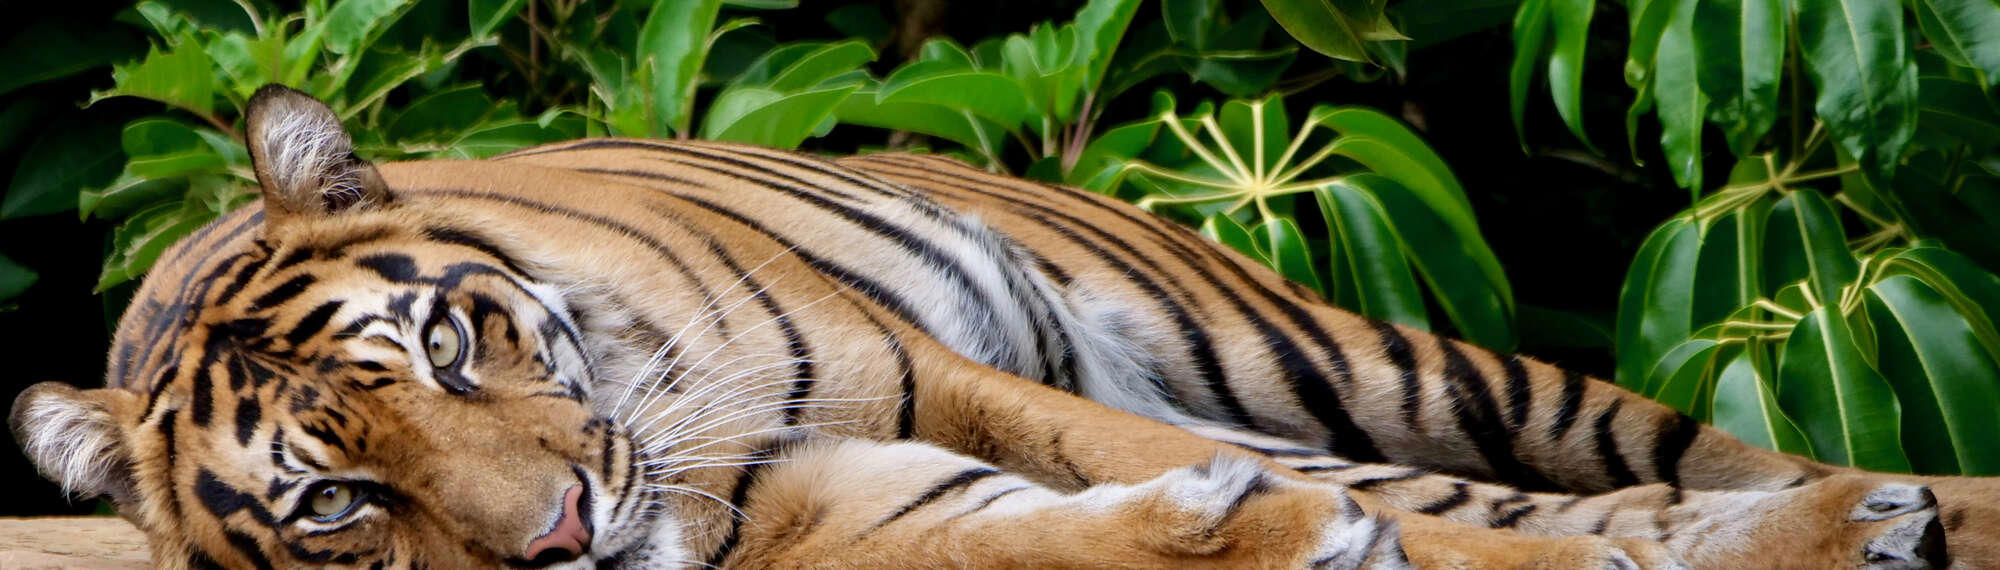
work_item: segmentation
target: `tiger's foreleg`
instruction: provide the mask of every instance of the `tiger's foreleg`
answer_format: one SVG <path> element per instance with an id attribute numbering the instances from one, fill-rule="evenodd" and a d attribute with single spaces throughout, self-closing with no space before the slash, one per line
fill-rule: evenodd
<path id="1" fill-rule="evenodd" d="M 1287 478 L 1248 455 L 1221 455 L 1132 484 L 1106 483 L 1067 493 L 979 461 L 923 444 L 829 440 L 795 449 L 760 476 L 741 507 L 746 517 L 741 544 L 726 562 L 736 567 L 893 568 L 1159 568 L 1176 567 L 1380 569 L 1410 569 L 1396 522 L 1369 515 L 1336 487 Z M 1428 567 L 1670 567 L 1651 549 L 1634 556 L 1587 541 L 1558 543 L 1497 533 L 1482 540 L 1429 520 L 1416 523 L 1417 533 L 1458 539 L 1450 549 L 1411 552 Z"/>

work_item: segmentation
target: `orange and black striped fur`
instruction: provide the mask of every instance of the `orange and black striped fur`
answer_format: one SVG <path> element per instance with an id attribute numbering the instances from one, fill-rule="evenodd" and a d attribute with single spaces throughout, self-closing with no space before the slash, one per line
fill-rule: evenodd
<path id="1" fill-rule="evenodd" d="M 1317 567 L 1923 567 L 2000 565 L 2000 483 L 1987 479 L 1924 479 L 1867 474 L 1759 450 L 1601 381 L 1334 309 L 1268 271 L 1177 226 L 1100 196 L 998 176 L 938 157 L 879 154 L 831 161 L 762 148 L 694 142 L 586 139 L 488 159 L 371 165 L 354 156 L 335 116 L 308 96 L 271 86 L 252 99 L 246 130 L 264 200 L 201 229 L 161 256 L 118 328 L 105 389 L 42 384 L 21 395 L 11 417 L 18 441 L 46 474 L 79 495 L 104 496 L 150 537 L 160 567 L 677 567 Z"/>

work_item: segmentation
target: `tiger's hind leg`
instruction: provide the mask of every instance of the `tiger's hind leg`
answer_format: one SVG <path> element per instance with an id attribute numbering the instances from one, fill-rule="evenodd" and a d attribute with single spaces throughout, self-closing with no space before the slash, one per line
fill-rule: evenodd
<path id="1" fill-rule="evenodd" d="M 724 561 L 735 567 L 896 568 L 1161 568 L 1165 567 L 1395 569 L 1422 567 L 1499 568 L 1679 568 L 1654 543 L 1593 537 L 1547 538 L 1467 527 L 1421 517 L 1400 517 L 1398 522 L 1370 515 L 1336 487 L 1295 480 L 1248 456 L 1222 456 L 1133 485 L 1103 484 L 1068 494 L 981 462 L 922 444 L 829 440 L 794 449 L 756 478 L 739 507 L 745 515 L 738 545 Z M 1437 547 L 1404 550 L 1400 528 L 1409 528 Z"/>
<path id="2" fill-rule="evenodd" d="M 1936 498 L 1926 487 L 1859 475 L 1836 475 L 1787 489 L 1770 491 L 1693 491 L 1660 484 L 1637 486 L 1592 496 L 1522 492 L 1505 486 L 1465 480 L 1410 467 L 1355 463 L 1319 454 L 1286 452 L 1288 448 L 1260 448 L 1273 454 L 1272 460 L 1307 475 L 1371 497 L 1392 508 L 1469 524 L 1554 536 L 1588 535 L 1657 540 L 1673 555 L 1698 567 L 1889 568 L 1943 568 L 1950 563 Z"/>

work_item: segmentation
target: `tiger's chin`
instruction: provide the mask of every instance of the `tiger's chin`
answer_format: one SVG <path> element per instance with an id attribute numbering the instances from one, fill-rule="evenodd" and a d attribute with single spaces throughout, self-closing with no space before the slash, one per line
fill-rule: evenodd
<path id="1" fill-rule="evenodd" d="M 575 562 L 551 568 L 599 568 L 623 570 L 646 570 L 703 566 L 694 560 L 692 553 L 685 547 L 682 522 L 669 515 L 654 517 L 643 517 L 607 533 L 605 542 Z"/>

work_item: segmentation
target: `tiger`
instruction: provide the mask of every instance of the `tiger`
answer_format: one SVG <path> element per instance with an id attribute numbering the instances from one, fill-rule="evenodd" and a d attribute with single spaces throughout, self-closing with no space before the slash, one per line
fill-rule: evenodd
<path id="1" fill-rule="evenodd" d="M 1104 195 L 1001 175 L 939 155 L 886 153 L 830 158 L 732 143 L 610 138 L 555 143 L 481 159 L 372 163 L 358 156 L 336 113 L 308 94 L 271 84 L 247 101 L 243 130 L 260 198 L 188 235 L 160 255 L 116 327 L 102 389 L 43 381 L 16 398 L 8 422 L 29 460 L 71 495 L 102 498 L 147 536 L 156 567 L 877 568 L 1145 567 L 1368 568 L 2000 567 L 2000 479 L 1871 474 L 1757 448 L 1617 386 L 1554 366 L 1343 311 L 1261 265 L 1186 228 Z"/>

